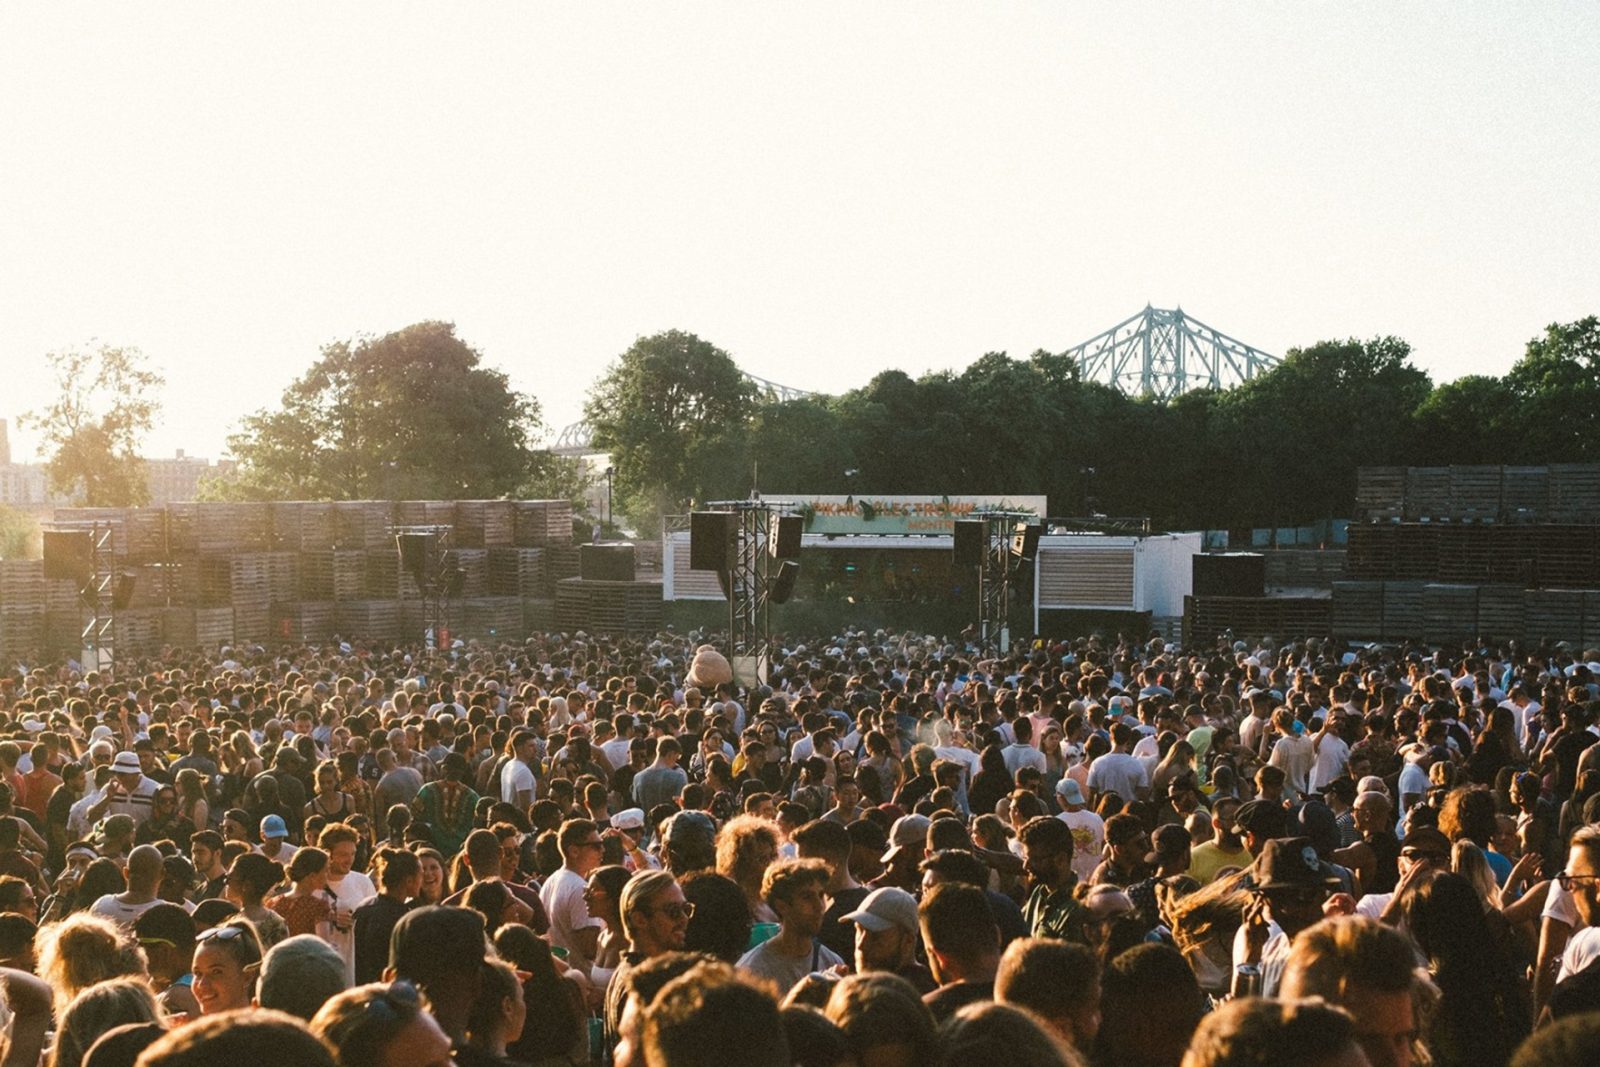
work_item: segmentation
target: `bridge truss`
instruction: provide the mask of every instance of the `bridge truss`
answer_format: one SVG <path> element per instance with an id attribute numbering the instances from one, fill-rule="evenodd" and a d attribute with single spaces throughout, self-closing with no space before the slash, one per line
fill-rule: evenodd
<path id="1" fill-rule="evenodd" d="M 586 421 L 580 421 L 568 425 L 562 429 L 550 446 L 550 451 L 558 455 L 571 456 L 580 456 L 592 453 L 592 429 Z M 786 402 L 816 395 L 811 392 L 784 385 L 744 372 L 743 377 L 755 386 L 759 396 L 770 402 Z"/>
<path id="2" fill-rule="evenodd" d="M 1063 353 L 1076 359 L 1082 379 L 1109 385 L 1128 395 L 1147 396 L 1164 401 L 1193 390 L 1208 388 L 1222 390 L 1249 380 L 1279 364 L 1278 358 L 1229 336 L 1176 309 L 1160 309 L 1147 305 L 1141 312 Z"/>

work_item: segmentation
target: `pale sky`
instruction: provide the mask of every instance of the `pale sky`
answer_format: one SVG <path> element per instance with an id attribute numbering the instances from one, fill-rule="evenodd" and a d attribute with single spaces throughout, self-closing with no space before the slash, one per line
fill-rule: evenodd
<path id="1" fill-rule="evenodd" d="M 1399 334 L 1436 379 L 1505 371 L 1543 326 L 1600 311 L 1600 5 L 1589 2 L 1403 4 L 995 3 L 398 4 L 7 3 L 0 8 L 0 410 L 9 419 L 48 398 L 42 353 L 93 338 L 140 347 L 168 377 L 163 421 L 146 452 L 217 455 L 239 416 L 271 404 L 329 340 L 442 318 L 542 404 L 552 431 L 578 417 L 587 386 L 638 336 L 676 326 L 719 344 L 750 372 L 797 387 L 843 392 L 883 369 L 961 368 L 988 350 L 1064 349 L 1150 304 L 1172 306 L 1272 353 L 1333 337 Z"/>

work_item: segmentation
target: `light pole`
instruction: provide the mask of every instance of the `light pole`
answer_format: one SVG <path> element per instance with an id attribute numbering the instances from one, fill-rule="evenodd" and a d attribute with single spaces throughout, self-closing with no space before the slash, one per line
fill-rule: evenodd
<path id="1" fill-rule="evenodd" d="M 608 465 L 605 471 L 607 483 L 607 492 L 606 523 L 607 527 L 613 526 L 613 485 L 614 465 Z"/>

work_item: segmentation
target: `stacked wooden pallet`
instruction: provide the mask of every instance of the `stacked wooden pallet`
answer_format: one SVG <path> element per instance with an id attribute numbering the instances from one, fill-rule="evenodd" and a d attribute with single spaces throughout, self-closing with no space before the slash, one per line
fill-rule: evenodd
<path id="1" fill-rule="evenodd" d="M 1526 599 L 1526 637 L 1536 641 L 1546 640 L 1555 641 L 1581 639 L 1584 629 L 1585 593 L 1578 590 L 1552 589 L 1527 590 Z"/>
<path id="2" fill-rule="evenodd" d="M 1450 487 L 1448 517 L 1457 521 L 1496 521 L 1502 513 L 1502 468 L 1495 466 L 1453 466 L 1449 468 Z"/>
<path id="3" fill-rule="evenodd" d="M 481 548 L 460 548 L 453 551 L 454 564 L 460 569 L 462 577 L 460 596 L 466 598 L 477 598 L 489 595 L 489 550 Z"/>
<path id="4" fill-rule="evenodd" d="M 538 597 L 543 591 L 544 585 L 543 548 L 502 547 L 488 549 L 488 587 L 491 594 L 497 596 Z"/>
<path id="5" fill-rule="evenodd" d="M 1488 584 L 1478 587 L 1478 612 L 1477 633 L 1495 640 L 1506 640 L 1522 637 L 1526 627 L 1526 591 L 1522 586 L 1513 584 Z"/>
<path id="6" fill-rule="evenodd" d="M 1438 644 L 1465 641 L 1476 634 L 1479 613 L 1478 586 L 1470 584 L 1429 583 L 1423 589 L 1423 638 L 1430 643 Z"/>
<path id="7" fill-rule="evenodd" d="M 1345 575 L 1346 552 L 1341 550 L 1297 549 L 1275 549 L 1264 552 L 1266 586 L 1270 588 L 1325 589 Z"/>
<path id="8" fill-rule="evenodd" d="M 393 549 L 393 507 L 389 501 L 339 501 L 332 504 L 335 542 L 340 549 L 376 550 L 386 548 Z"/>
<path id="9" fill-rule="evenodd" d="M 1509 522 L 1532 522 L 1545 520 L 1549 513 L 1550 473 L 1548 467 L 1506 466 L 1501 469 L 1501 494 L 1502 518 Z"/>
<path id="10" fill-rule="evenodd" d="M 557 625 L 556 603 L 553 599 L 523 598 L 522 605 L 524 634 L 530 634 L 548 632 L 556 629 Z"/>
<path id="11" fill-rule="evenodd" d="M 0 652 L 10 656 L 24 655 L 44 645 L 46 640 L 46 604 L 47 584 L 43 576 L 42 562 L 35 560 L 0 561 Z"/>
<path id="12" fill-rule="evenodd" d="M 1211 643 L 1224 633 L 1230 633 L 1239 638 L 1259 638 L 1269 636 L 1285 639 L 1327 635 L 1330 630 L 1332 601 L 1325 597 L 1190 597 L 1185 597 L 1184 634 L 1186 644 Z"/>
<path id="13" fill-rule="evenodd" d="M 1356 498 L 1356 513 L 1358 518 L 1364 520 L 1397 520 L 1404 517 L 1406 484 L 1406 469 L 1402 467 L 1365 467 L 1359 469 Z"/>
<path id="14" fill-rule="evenodd" d="M 1573 523 L 1594 522 L 1600 519 L 1600 464 L 1562 464 L 1549 467 L 1549 519 L 1558 523 Z"/>
<path id="15" fill-rule="evenodd" d="M 164 639 L 167 644 L 178 647 L 212 650 L 234 643 L 233 611 L 231 607 L 195 607 L 182 606 L 166 608 L 162 612 Z"/>
<path id="16" fill-rule="evenodd" d="M 1425 629 L 1425 618 L 1424 591 L 1427 583 L 1416 581 L 1390 581 L 1384 583 L 1383 639 L 1392 640 L 1413 640 L 1422 637 Z"/>
<path id="17" fill-rule="evenodd" d="M 1409 520 L 1437 519 L 1449 516 L 1451 506 L 1450 489 L 1450 469 L 1446 467 L 1407 467 L 1407 478 L 1404 517 Z"/>
<path id="18" fill-rule="evenodd" d="M 468 500 L 456 502 L 456 519 L 453 540 L 456 545 L 465 548 L 481 548 L 514 544 L 515 530 L 515 504 L 508 500 Z"/>
<path id="19" fill-rule="evenodd" d="M 1332 584 L 1331 628 L 1334 635 L 1345 640 L 1372 640 L 1382 636 L 1383 602 L 1383 583 L 1375 581 L 1340 581 Z"/>
<path id="20" fill-rule="evenodd" d="M 570 503 L 566 501 L 515 501 L 514 506 L 514 544 L 521 547 L 535 547 L 570 544 L 573 536 L 572 511 Z"/>
<path id="21" fill-rule="evenodd" d="M 399 602 L 393 599 L 377 600 L 347 600 L 337 604 L 335 611 L 336 624 L 339 635 L 348 641 L 374 641 L 393 642 L 400 638 L 400 621 Z"/>
<path id="22" fill-rule="evenodd" d="M 271 504 L 273 539 L 275 547 L 281 550 L 301 552 L 332 549 L 336 540 L 333 506 L 329 501 L 291 501 Z"/>
<path id="23" fill-rule="evenodd" d="M 164 640 L 163 608 L 141 608 L 118 611 L 114 617 L 113 633 L 116 650 L 120 654 L 131 652 L 137 655 L 150 655 L 158 652 Z"/>
<path id="24" fill-rule="evenodd" d="M 557 582 L 556 613 L 558 625 L 564 630 L 576 630 L 612 634 L 650 632 L 660 628 L 662 619 L 661 582 L 612 582 L 569 578 Z"/>
<path id="25" fill-rule="evenodd" d="M 397 501 L 395 505 L 394 521 L 397 526 L 455 526 L 457 517 L 457 505 L 456 501 L 415 500 Z"/>
<path id="26" fill-rule="evenodd" d="M 570 543 L 561 545 L 553 545 L 548 547 L 542 557 L 544 570 L 543 591 L 547 598 L 554 598 L 561 582 L 578 576 L 580 572 L 579 547 Z"/>
<path id="27" fill-rule="evenodd" d="M 463 599 L 457 602 L 453 615 L 453 632 L 464 639 L 494 640 L 501 641 L 520 640 L 522 635 L 522 601 L 515 597 L 478 597 Z"/>
<path id="28" fill-rule="evenodd" d="M 331 640 L 336 630 L 337 605 L 330 601 L 299 600 L 291 603 L 275 604 L 273 610 L 273 637 L 277 641 L 319 643 Z"/>
<path id="29" fill-rule="evenodd" d="M 300 597 L 316 601 L 342 601 L 360 599 L 364 596 L 366 587 L 366 553 L 359 550 L 324 550 L 301 553 Z"/>

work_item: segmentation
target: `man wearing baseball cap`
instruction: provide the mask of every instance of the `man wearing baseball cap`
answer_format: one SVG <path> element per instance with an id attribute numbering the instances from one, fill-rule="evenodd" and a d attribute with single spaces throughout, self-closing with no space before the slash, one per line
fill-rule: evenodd
<path id="1" fill-rule="evenodd" d="M 1276 838 L 1266 842 L 1253 867 L 1254 884 L 1252 901 L 1246 906 L 1244 920 L 1235 937 L 1233 953 L 1236 975 L 1260 979 L 1256 988 L 1260 996 L 1276 996 L 1294 935 L 1323 919 L 1323 905 L 1340 880 L 1326 872 L 1309 838 Z"/>
<path id="2" fill-rule="evenodd" d="M 1087 809 L 1086 800 L 1077 781 L 1069 777 L 1063 777 L 1056 787 L 1056 794 L 1063 810 L 1055 817 L 1067 825 L 1072 833 L 1074 847 L 1072 865 L 1073 872 L 1080 882 L 1087 882 L 1098 864 L 1104 849 L 1104 821 L 1101 816 Z"/>
<path id="3" fill-rule="evenodd" d="M 871 891 L 856 910 L 846 913 L 841 919 L 855 927 L 854 954 L 856 972 L 885 971 L 906 979 L 923 996 L 938 987 L 930 971 L 914 959 L 919 937 L 917 900 L 908 891 L 895 887 L 885 887 Z"/>
<path id="4" fill-rule="evenodd" d="M 930 820 L 924 815 L 912 814 L 902 816 L 894 822 L 889 834 L 890 848 L 882 855 L 883 873 L 869 883 L 872 888 L 892 886 L 911 891 L 918 887 L 921 879 L 920 864 L 926 850 L 926 841 Z"/>
<path id="5" fill-rule="evenodd" d="M 631 871 L 653 870 L 661 867 L 661 861 L 642 847 L 645 825 L 645 814 L 641 808 L 623 809 L 610 817 L 610 826 L 621 840 L 624 854 L 624 866 Z"/>
<path id="6" fill-rule="evenodd" d="M 262 819 L 260 826 L 262 842 L 256 850 L 268 858 L 286 866 L 299 849 L 288 843 L 288 829 L 283 818 L 275 814 L 269 814 Z"/>

